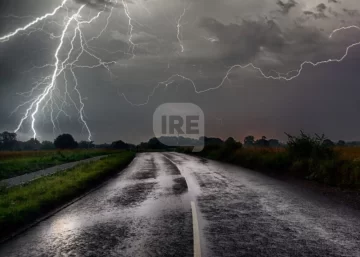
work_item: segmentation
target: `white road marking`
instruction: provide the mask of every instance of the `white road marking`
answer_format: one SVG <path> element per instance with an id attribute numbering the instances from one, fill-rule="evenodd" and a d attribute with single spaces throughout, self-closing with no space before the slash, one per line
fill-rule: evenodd
<path id="1" fill-rule="evenodd" d="M 192 214 L 193 222 L 193 227 L 194 245 L 194 257 L 201 257 L 201 250 L 200 241 L 199 228 L 197 216 L 196 206 L 194 202 L 195 201 L 191 201 Z"/>

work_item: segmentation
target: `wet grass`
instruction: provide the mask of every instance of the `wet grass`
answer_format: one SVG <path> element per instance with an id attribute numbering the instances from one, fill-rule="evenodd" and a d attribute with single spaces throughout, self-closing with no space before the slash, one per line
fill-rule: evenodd
<path id="1" fill-rule="evenodd" d="M 17 176 L 36 171 L 65 163 L 77 161 L 102 155 L 107 155 L 113 153 L 115 151 L 94 149 L 95 150 L 68 150 L 58 151 L 54 150 L 50 151 L 35 151 L 13 152 L 0 152 L 0 180 L 1 180 Z"/>
<path id="2" fill-rule="evenodd" d="M 332 149 L 333 153 L 331 157 L 323 158 L 310 157 L 302 158 L 292 155 L 286 147 L 281 148 L 243 147 L 233 151 L 224 153 L 224 149 L 219 148 L 217 149 L 206 150 L 199 154 L 202 157 L 232 163 L 247 168 L 257 170 L 274 175 L 288 175 L 299 178 L 314 181 L 331 186 L 342 188 L 360 190 L 360 147 L 336 147 Z"/>
<path id="3" fill-rule="evenodd" d="M 246 149 L 241 149 L 232 154 L 228 160 L 232 163 L 240 165 L 247 168 L 259 170 L 274 174 L 287 174 L 299 178 L 316 181 L 320 183 L 342 188 L 347 188 L 360 189 L 360 163 L 359 159 L 343 159 L 340 154 L 335 154 L 333 157 L 325 159 L 309 158 L 295 158 L 291 156 L 287 150 L 281 151 L 262 151 L 250 150 Z"/>
<path id="4" fill-rule="evenodd" d="M 41 178 L 23 186 L 17 186 L 9 189 L 1 188 L 0 193 L 0 237 L 3 237 L 24 226 L 34 221 L 38 218 L 44 215 L 55 208 L 62 205 L 85 192 L 89 189 L 97 185 L 106 178 L 122 169 L 131 162 L 136 153 L 128 152 L 122 152 L 94 162 L 78 165 L 73 168 L 66 171 L 57 173 L 53 175 Z"/>

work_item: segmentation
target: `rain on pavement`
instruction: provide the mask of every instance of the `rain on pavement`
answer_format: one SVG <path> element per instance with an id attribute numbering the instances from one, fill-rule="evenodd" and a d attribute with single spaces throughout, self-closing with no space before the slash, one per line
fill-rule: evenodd
<path id="1" fill-rule="evenodd" d="M 144 153 L 138 155 L 128 167 L 98 189 L 23 233 L 0 246 L 0 256 L 194 256 L 194 233 L 191 203 L 194 203 L 197 220 L 195 229 L 199 231 L 201 256 L 360 256 L 360 212 L 335 203 L 322 196 L 253 171 L 230 165 L 176 153 Z"/>

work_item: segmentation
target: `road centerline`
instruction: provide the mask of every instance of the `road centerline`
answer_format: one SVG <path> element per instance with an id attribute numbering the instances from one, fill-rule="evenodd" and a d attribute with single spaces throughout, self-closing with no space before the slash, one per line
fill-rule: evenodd
<path id="1" fill-rule="evenodd" d="M 193 222 L 193 228 L 194 246 L 194 257 L 201 257 L 201 251 L 200 238 L 198 221 L 197 214 L 196 206 L 194 201 L 191 201 L 191 205 Z"/>

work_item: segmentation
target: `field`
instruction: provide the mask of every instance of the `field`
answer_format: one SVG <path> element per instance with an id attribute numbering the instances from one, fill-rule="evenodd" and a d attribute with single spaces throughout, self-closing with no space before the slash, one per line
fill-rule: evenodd
<path id="1" fill-rule="evenodd" d="M 66 150 L 36 151 L 5 152 L 0 152 L 0 180 L 9 178 L 58 165 L 65 163 L 81 160 L 97 156 L 103 155 L 107 155 L 116 152 L 109 150 L 98 149 L 84 150 L 78 149 L 80 150 Z"/>
<path id="2" fill-rule="evenodd" d="M 335 150 L 338 154 L 340 159 L 344 160 L 355 161 L 360 161 L 360 147 L 352 146 L 354 147 L 335 147 Z"/>
<path id="3" fill-rule="evenodd" d="M 41 178 L 23 186 L 17 186 L 9 189 L 3 188 L 0 191 L 0 237 L 7 235 L 15 229 L 20 228 L 29 223 L 42 216 L 47 212 L 63 204 L 103 181 L 108 176 L 117 172 L 126 166 L 134 158 L 135 154 L 131 152 L 121 152 L 91 163 L 80 164 L 69 170 L 57 173 L 53 175 Z"/>

